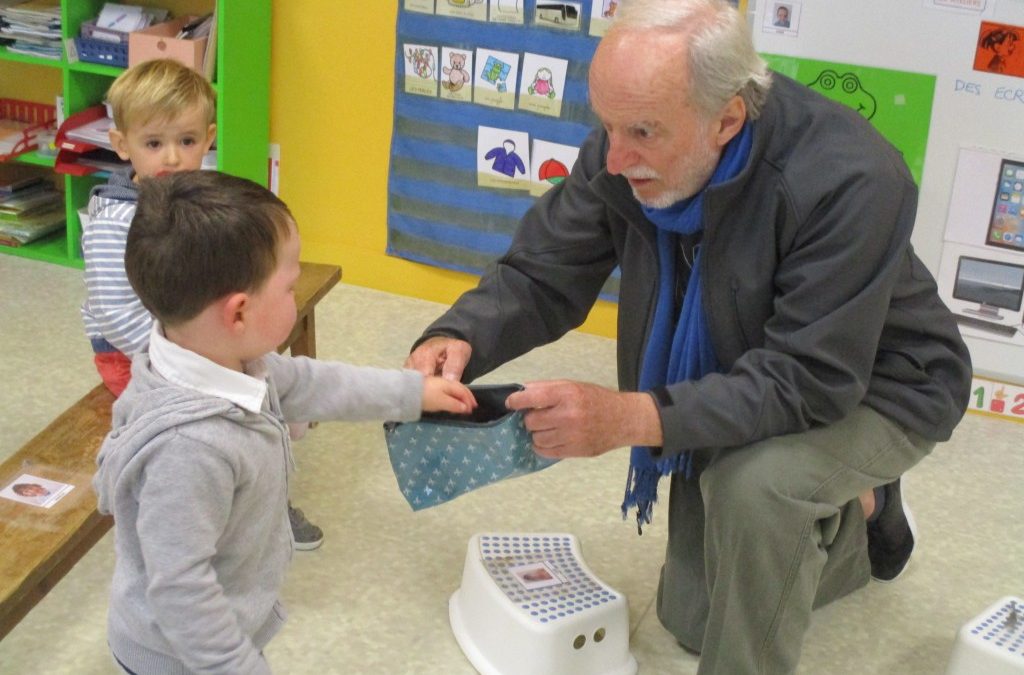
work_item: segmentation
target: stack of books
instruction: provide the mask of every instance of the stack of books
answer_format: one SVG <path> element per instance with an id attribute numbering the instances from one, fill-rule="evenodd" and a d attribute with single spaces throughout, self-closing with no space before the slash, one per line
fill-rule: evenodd
<path id="1" fill-rule="evenodd" d="M 47 179 L 48 171 L 39 167 L 6 163 L 0 165 L 0 244 L 15 247 L 31 242 L 63 228 L 66 220 L 63 194 Z"/>
<path id="2" fill-rule="evenodd" d="M 0 45 L 6 45 L 7 51 L 53 59 L 61 59 L 62 52 L 60 6 L 59 0 L 0 0 Z"/>

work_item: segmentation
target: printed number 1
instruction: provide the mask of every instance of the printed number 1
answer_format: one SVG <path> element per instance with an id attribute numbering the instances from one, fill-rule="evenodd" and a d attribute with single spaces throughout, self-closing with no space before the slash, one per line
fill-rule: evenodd
<path id="1" fill-rule="evenodd" d="M 980 409 L 984 409 L 984 401 L 985 387 L 981 386 L 972 392 L 976 397 L 976 408 Z"/>

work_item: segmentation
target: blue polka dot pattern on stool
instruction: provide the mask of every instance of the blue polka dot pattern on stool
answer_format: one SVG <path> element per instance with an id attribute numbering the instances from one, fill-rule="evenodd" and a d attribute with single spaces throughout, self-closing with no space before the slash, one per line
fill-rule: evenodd
<path id="1" fill-rule="evenodd" d="M 486 485 L 546 468 L 557 461 L 544 458 L 534 453 L 530 435 L 524 426 L 522 412 L 511 412 L 503 404 L 508 395 L 522 389 L 521 385 L 481 385 L 471 387 L 479 405 L 472 415 L 426 414 L 416 423 L 385 423 L 385 436 L 391 462 L 400 490 L 414 511 L 429 508 Z"/>
<path id="2" fill-rule="evenodd" d="M 544 624 L 595 609 L 617 599 L 617 593 L 589 574 L 580 561 L 573 537 L 569 535 L 495 535 L 480 535 L 480 554 L 483 564 L 493 581 L 529 620 Z M 533 568 L 547 570 L 557 576 L 556 583 L 532 586 L 519 571 Z"/>

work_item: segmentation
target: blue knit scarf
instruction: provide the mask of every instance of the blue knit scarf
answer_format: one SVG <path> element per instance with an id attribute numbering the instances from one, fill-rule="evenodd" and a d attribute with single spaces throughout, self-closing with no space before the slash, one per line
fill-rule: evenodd
<path id="1" fill-rule="evenodd" d="M 676 255 L 679 234 L 691 235 L 703 229 L 703 197 L 706 189 L 735 177 L 746 166 L 752 142 L 750 122 L 726 145 L 721 158 L 706 187 L 693 196 L 664 209 L 642 207 L 646 217 L 656 226 L 659 266 L 658 292 L 653 324 L 646 346 L 639 379 L 639 391 L 649 391 L 661 386 L 700 378 L 719 369 L 702 303 L 701 246 L 697 248 L 679 315 L 675 317 Z M 682 471 L 689 478 L 693 472 L 690 452 L 671 453 L 667 458 L 655 459 L 647 446 L 634 446 L 632 450 L 622 513 L 625 518 L 630 507 L 636 507 L 638 532 L 642 532 L 642 524 L 650 523 L 660 478 Z"/>

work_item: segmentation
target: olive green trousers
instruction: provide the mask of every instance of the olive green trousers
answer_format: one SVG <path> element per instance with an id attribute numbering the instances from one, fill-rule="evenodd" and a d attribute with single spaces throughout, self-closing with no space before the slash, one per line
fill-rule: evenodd
<path id="1" fill-rule="evenodd" d="M 744 447 L 695 453 L 695 476 L 673 475 L 671 482 L 667 552 L 659 585 L 657 611 L 659 619 L 684 647 L 701 653 L 699 675 L 789 674 L 796 669 L 812 610 L 867 584 L 870 576 L 865 518 L 858 496 L 870 489 L 895 480 L 929 453 L 935 444 L 906 432 L 887 418 L 863 405 L 844 419 L 827 427 L 763 440 Z"/>

